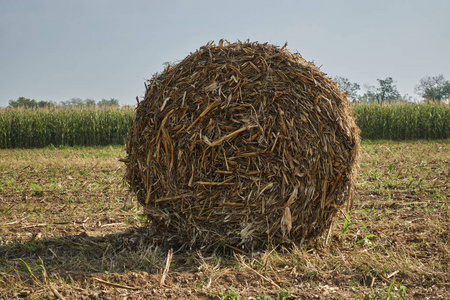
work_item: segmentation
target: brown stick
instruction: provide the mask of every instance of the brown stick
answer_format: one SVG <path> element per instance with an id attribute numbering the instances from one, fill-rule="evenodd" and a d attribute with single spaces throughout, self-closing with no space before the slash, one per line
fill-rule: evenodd
<path id="1" fill-rule="evenodd" d="M 186 130 L 187 131 L 188 131 L 199 121 L 211 110 L 219 104 L 220 104 L 220 99 L 217 99 L 208 106 L 194 121 Z"/>
<path id="2" fill-rule="evenodd" d="M 53 286 L 50 286 L 51 289 L 54 295 L 60 300 L 66 300 L 66 298 L 59 293 Z"/>
<path id="3" fill-rule="evenodd" d="M 104 284 L 107 285 L 120 288 L 133 290 L 137 290 L 140 288 L 128 286 L 114 283 L 108 282 L 98 278 L 94 277 L 92 279 L 96 281 Z"/>
<path id="4" fill-rule="evenodd" d="M 165 280 L 167 275 L 169 271 L 170 266 L 173 255 L 173 249 L 171 248 L 168 252 L 168 253 L 164 270 L 160 281 L 160 285 L 163 286 L 165 284 Z"/>
<path id="5" fill-rule="evenodd" d="M 224 141 L 232 138 L 239 134 L 239 133 L 255 126 L 245 126 L 241 128 L 219 139 L 211 143 L 210 147 L 213 147 L 219 145 Z"/>

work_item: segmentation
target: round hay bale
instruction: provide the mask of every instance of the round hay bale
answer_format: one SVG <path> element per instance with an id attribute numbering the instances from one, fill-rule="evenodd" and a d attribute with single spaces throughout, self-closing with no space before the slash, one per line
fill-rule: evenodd
<path id="1" fill-rule="evenodd" d="M 142 205 L 157 238 L 175 245 L 199 248 L 225 246 L 250 250 L 292 242 L 299 243 L 318 236 L 330 228 L 333 218 L 340 209 L 351 204 L 356 182 L 359 147 L 359 130 L 356 126 L 348 100 L 335 83 L 311 63 L 283 48 L 267 44 L 241 42 L 224 45 L 220 40 L 218 47 L 210 42 L 175 65 L 168 67 L 148 81 L 145 97 L 136 107 L 136 118 L 132 122 L 127 142 L 126 179 Z"/>

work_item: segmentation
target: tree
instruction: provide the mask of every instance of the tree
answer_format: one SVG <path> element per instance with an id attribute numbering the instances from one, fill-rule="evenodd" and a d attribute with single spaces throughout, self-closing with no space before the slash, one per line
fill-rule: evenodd
<path id="1" fill-rule="evenodd" d="M 427 76 L 421 78 L 419 84 L 415 88 L 415 92 L 424 98 L 428 100 L 434 100 L 441 101 L 450 98 L 450 82 L 445 78 L 443 74 L 438 75 L 433 77 Z"/>
<path id="2" fill-rule="evenodd" d="M 370 85 L 365 85 L 366 92 L 362 98 L 367 102 L 380 102 L 380 103 L 397 101 L 397 100 L 401 99 L 401 95 L 399 93 L 392 77 L 388 77 L 385 79 L 377 79 L 378 83 L 377 87 Z"/>
<path id="3" fill-rule="evenodd" d="M 376 87 L 372 85 L 366 84 L 364 84 L 364 88 L 366 91 L 366 93 L 362 96 L 360 100 L 366 102 L 376 102 L 377 100 L 377 94 Z"/>
<path id="4" fill-rule="evenodd" d="M 9 103 L 9 107 L 16 108 L 20 107 L 25 108 L 48 107 L 54 107 L 55 103 L 51 101 L 37 101 L 33 99 L 29 99 L 24 97 L 20 97 L 16 100 L 10 100 Z"/>
<path id="5" fill-rule="evenodd" d="M 96 105 L 96 101 L 95 100 L 90 98 L 86 98 L 84 101 L 84 104 L 87 106 L 94 106 Z"/>
<path id="6" fill-rule="evenodd" d="M 393 80 L 392 77 L 387 77 L 385 80 L 379 79 L 376 80 L 379 82 L 379 86 L 377 89 L 377 98 L 378 98 L 380 102 L 392 102 L 397 100 L 401 98 L 401 96 L 397 89 L 396 85 L 395 85 Z"/>
<path id="7" fill-rule="evenodd" d="M 360 89 L 360 85 L 357 83 L 352 83 L 346 78 L 338 76 L 337 75 L 334 79 L 339 86 L 340 88 L 343 92 L 347 92 L 348 94 L 349 99 L 353 102 L 357 100 L 358 98 L 358 92 Z"/>
<path id="8" fill-rule="evenodd" d="M 119 106 L 119 100 L 118 100 L 114 98 L 110 98 L 109 100 L 105 99 L 103 99 L 96 104 L 99 106 Z"/>
<path id="9" fill-rule="evenodd" d="M 56 105 L 56 103 L 51 101 L 38 101 L 38 105 L 40 108 L 49 107 L 55 107 Z"/>
<path id="10" fill-rule="evenodd" d="M 69 100 L 65 101 L 61 102 L 61 103 L 63 107 L 74 106 L 84 106 L 84 101 L 80 98 L 72 98 Z"/>
<path id="11" fill-rule="evenodd" d="M 16 100 L 10 100 L 9 102 L 9 106 L 15 108 L 21 107 L 26 108 L 36 107 L 38 106 L 37 101 L 33 99 L 29 99 L 24 97 L 20 97 Z"/>

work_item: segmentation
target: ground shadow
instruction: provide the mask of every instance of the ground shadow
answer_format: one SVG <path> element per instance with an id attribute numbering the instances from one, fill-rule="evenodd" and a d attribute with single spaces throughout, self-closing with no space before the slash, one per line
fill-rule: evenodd
<path id="1" fill-rule="evenodd" d="M 148 228 L 141 227 L 139 228 L 130 228 L 124 231 L 100 236 L 90 236 L 84 232 L 80 234 L 58 238 L 38 239 L 34 237 L 27 241 L 14 241 L 0 247 L 1 272 L 8 272 L 8 270 L 22 270 L 26 273 L 38 266 L 43 266 L 48 273 L 57 273 L 62 276 L 66 273 L 119 273 L 127 271 L 142 271 L 153 273 L 160 271 L 168 250 L 150 236 Z"/>
<path id="2" fill-rule="evenodd" d="M 7 244 L 0 245 L 0 299 L 7 299 L 32 296 L 45 298 L 52 294 L 59 299 L 116 299 L 131 292 L 137 299 L 162 299 L 179 297 L 189 299 L 213 299 L 211 292 L 219 293 L 220 289 L 213 287 L 204 288 L 206 279 L 197 274 L 199 265 L 215 258 L 204 258 L 196 252 L 170 248 L 154 238 L 147 227 L 133 227 L 124 231 L 98 236 L 90 236 L 86 233 L 56 238 L 38 239 L 34 237 L 27 241 L 12 241 Z M 247 281 L 258 281 L 257 275 L 225 272 L 221 279 L 224 285 L 240 283 L 243 275 Z M 169 249 L 178 251 L 171 259 L 170 268 L 171 275 L 163 279 L 163 273 L 169 270 L 166 265 Z"/>

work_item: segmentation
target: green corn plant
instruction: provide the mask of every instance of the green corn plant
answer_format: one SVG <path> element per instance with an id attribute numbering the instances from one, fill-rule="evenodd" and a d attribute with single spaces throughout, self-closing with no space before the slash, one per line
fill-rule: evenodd
<path id="1" fill-rule="evenodd" d="M 353 107 L 356 117 L 356 122 L 361 130 L 361 138 L 375 140 L 379 139 L 400 140 L 429 139 L 446 139 L 450 138 L 450 104 L 429 102 L 422 104 L 401 103 L 385 104 L 370 103 L 366 104 L 355 104 Z"/>
<path id="2" fill-rule="evenodd" d="M 51 108 L 25 109 L 21 108 L 11 109 L 12 108 L 0 109 L 0 148 L 21 148 L 44 147 L 51 145 L 56 146 L 94 146 L 120 144 L 125 144 L 129 126 L 129 119 L 135 117 L 135 110 L 129 107 L 125 108 L 109 107 L 72 107 L 68 108 L 56 107 Z"/>
<path id="3" fill-rule="evenodd" d="M 24 148 L 53 146 L 90 146 L 120 144 L 125 143 L 129 128 L 129 119 L 135 117 L 134 108 L 102 107 L 91 106 L 93 107 L 55 107 L 31 109 L 17 108 L 0 109 L 0 148 Z M 429 139 L 450 139 L 450 104 L 428 102 L 423 104 L 379 104 L 375 103 L 353 104 L 357 124 L 361 130 L 362 139 L 375 140 L 379 139 L 400 140 Z"/>

